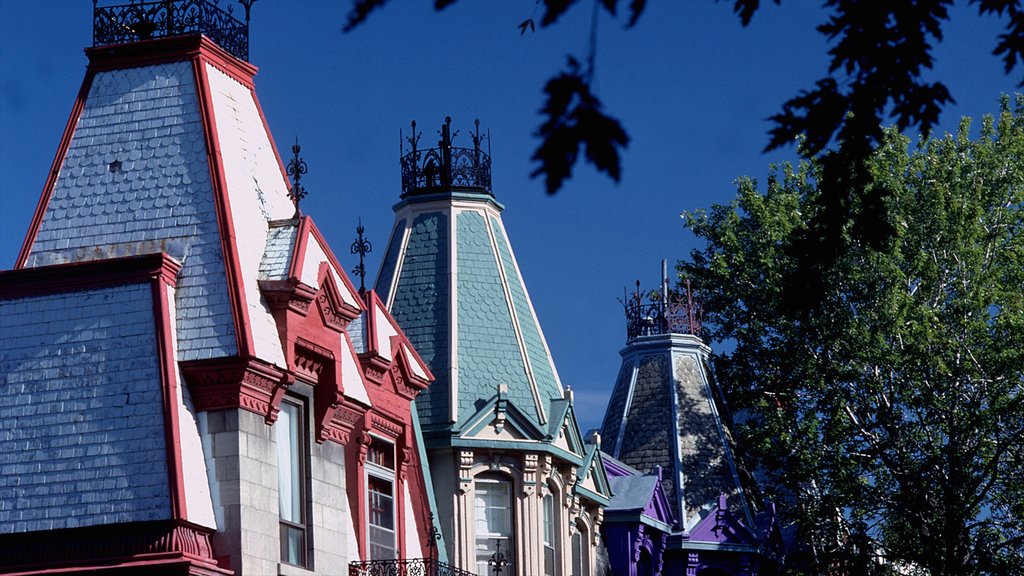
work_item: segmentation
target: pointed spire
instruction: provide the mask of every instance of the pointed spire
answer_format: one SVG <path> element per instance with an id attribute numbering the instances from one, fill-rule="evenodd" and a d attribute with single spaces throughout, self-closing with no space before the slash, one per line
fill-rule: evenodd
<path id="1" fill-rule="evenodd" d="M 366 272 L 364 260 L 366 254 L 372 252 L 372 243 L 364 238 L 364 228 L 361 222 L 361 218 L 359 218 L 359 222 L 356 229 L 357 233 L 357 238 L 352 244 L 350 250 L 350 254 L 358 254 L 359 258 L 359 263 L 352 269 L 352 273 L 360 278 L 360 284 L 359 291 L 360 295 L 365 294 L 365 278 Z"/>
<path id="2" fill-rule="evenodd" d="M 292 184 L 289 196 L 295 204 L 295 217 L 298 218 L 301 214 L 299 203 L 302 199 L 306 197 L 307 192 L 301 184 L 301 177 L 308 172 L 307 164 L 299 155 L 301 148 L 299 144 L 298 137 L 296 137 L 295 144 L 291 147 L 294 155 L 287 167 L 287 172 L 292 178 Z"/>

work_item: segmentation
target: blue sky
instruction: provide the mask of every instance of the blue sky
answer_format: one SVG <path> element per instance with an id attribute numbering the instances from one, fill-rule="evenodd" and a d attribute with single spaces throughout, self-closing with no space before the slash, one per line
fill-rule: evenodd
<path id="1" fill-rule="evenodd" d="M 532 0 L 462 0 L 438 14 L 426 2 L 394 0 L 351 34 L 341 33 L 349 2 L 258 0 L 253 9 L 249 60 L 258 67 L 256 90 L 279 149 L 284 154 L 298 135 L 309 167 L 303 211 L 313 216 L 343 264 L 350 268 L 357 262 L 348 253 L 360 217 L 375 248 L 366 265 L 374 278 L 393 222 L 391 207 L 400 196 L 399 135 L 415 119 L 427 143 L 448 114 L 466 146 L 474 118 L 492 133 L 494 193 L 506 207 L 503 219 L 562 380 L 576 391 L 577 413 L 584 429 L 598 427 L 618 369 L 625 328 L 619 297 L 637 278 L 652 287 L 658 282 L 661 258 L 684 259 L 697 242 L 681 225 L 680 212 L 730 201 L 737 176 L 765 177 L 770 163 L 792 160 L 793 149 L 763 154 L 769 117 L 788 99 L 826 73 L 828 44 L 813 28 L 827 17 L 819 2 L 785 0 L 780 7 L 766 2 L 748 28 L 741 27 L 729 3 L 698 0 L 652 1 L 634 30 L 600 13 L 595 88 L 609 112 L 620 118 L 631 137 L 620 185 L 582 166 L 557 196 L 547 197 L 541 180 L 530 178 L 544 81 L 563 67 L 567 55 L 584 56 L 590 28 L 590 2 L 582 2 L 553 26 L 521 37 L 516 25 L 530 16 L 542 16 Z M 91 44 L 91 1 L 0 0 L 0 269 L 13 266 L 88 63 L 81 49 Z M 991 55 L 1000 22 L 976 16 L 976 8 L 958 2 L 930 78 L 945 81 L 958 103 L 943 112 L 940 131 L 955 130 L 960 117 L 996 112 L 999 93 L 1012 91 L 1021 75 L 1004 76 L 1000 60 Z"/>

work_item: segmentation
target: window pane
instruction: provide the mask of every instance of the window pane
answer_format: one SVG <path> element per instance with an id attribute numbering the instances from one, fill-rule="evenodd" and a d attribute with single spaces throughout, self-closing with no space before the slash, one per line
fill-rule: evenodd
<path id="1" fill-rule="evenodd" d="M 391 480 L 368 475 L 368 507 L 370 555 L 371 560 L 393 559 L 395 555 L 395 533 L 393 485 Z"/>
<path id="2" fill-rule="evenodd" d="M 583 576 L 582 545 L 582 537 L 578 531 L 572 535 L 572 564 L 573 576 Z"/>
<path id="3" fill-rule="evenodd" d="M 493 568 L 488 565 L 499 548 L 506 564 L 501 574 L 510 574 L 514 573 L 511 569 L 514 553 L 513 549 L 512 530 L 511 484 L 507 481 L 494 479 L 480 479 L 474 484 L 475 498 L 476 560 L 476 570 L 478 574 L 493 574 Z"/>
<path id="4" fill-rule="evenodd" d="M 306 566 L 304 497 L 303 452 L 305 445 L 303 412 L 301 406 L 284 400 L 277 421 L 274 426 L 278 460 L 279 506 L 281 525 L 281 558 L 283 562 L 300 566 Z"/>
<path id="5" fill-rule="evenodd" d="M 283 562 L 299 566 L 305 566 L 305 546 L 304 531 L 294 527 L 283 524 L 281 526 L 281 558 Z"/>
<path id="6" fill-rule="evenodd" d="M 391 470 L 395 470 L 394 455 L 394 447 L 389 443 L 381 439 L 373 438 L 368 449 L 367 458 L 367 462 Z"/>

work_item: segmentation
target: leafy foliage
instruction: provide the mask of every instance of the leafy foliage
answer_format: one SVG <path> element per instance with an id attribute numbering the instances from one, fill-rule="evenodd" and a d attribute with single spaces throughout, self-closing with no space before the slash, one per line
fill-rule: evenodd
<path id="1" fill-rule="evenodd" d="M 542 142 L 533 157 L 541 164 L 533 173 L 533 177 L 545 175 L 547 192 L 552 195 L 560 188 L 564 179 L 569 177 L 581 146 L 583 146 L 587 160 L 600 170 L 607 172 L 614 180 L 619 181 L 621 171 L 618 150 L 628 145 L 628 137 L 618 122 L 602 113 L 600 101 L 592 94 L 578 62 L 570 57 L 567 70 L 549 81 L 545 88 L 547 98 L 542 113 L 547 119 L 537 132 Z"/>
<path id="2" fill-rule="evenodd" d="M 788 280 L 803 265 L 794 250 L 823 206 L 822 161 L 772 169 L 764 194 L 752 180 L 740 180 L 737 197 L 730 205 L 684 214 L 686 225 L 707 243 L 679 271 L 703 288 L 706 337 L 719 343 L 714 365 L 732 405 L 743 417 L 739 435 L 748 463 L 754 463 L 784 513 L 791 513 L 805 556 L 795 564 L 813 573 L 967 575 L 1024 573 L 1024 96 L 1017 95 L 1014 111 L 1005 97 L 999 119 L 984 118 L 979 140 L 969 139 L 970 121 L 964 120 L 957 135 L 921 140 L 915 148 L 894 129 L 886 130 L 865 164 L 872 186 L 885 187 L 894 241 L 884 251 L 846 237 L 848 247 L 822 275 L 821 298 L 813 307 L 789 305 L 804 292 Z"/>

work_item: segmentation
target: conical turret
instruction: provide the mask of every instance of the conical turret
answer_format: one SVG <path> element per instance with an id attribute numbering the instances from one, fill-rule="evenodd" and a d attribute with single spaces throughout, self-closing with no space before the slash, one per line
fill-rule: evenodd
<path id="1" fill-rule="evenodd" d="M 752 518 L 742 490 L 732 453 L 729 431 L 722 417 L 723 402 L 708 365 L 709 348 L 700 338 L 700 310 L 689 289 L 682 295 L 670 293 L 663 263 L 663 280 L 660 293 L 651 298 L 645 297 L 638 282 L 636 292 L 624 302 L 627 320 L 627 344 L 621 352 L 622 363 L 602 426 L 603 451 L 645 473 L 660 467 L 663 471 L 663 483 L 682 530 L 688 531 L 717 507 L 720 493 L 727 494 L 732 505 L 751 526 Z"/>
<path id="2" fill-rule="evenodd" d="M 481 148 L 486 138 L 475 126 L 469 148 L 455 146 L 458 135 L 446 118 L 437 148 L 420 149 L 415 124 L 402 160 L 402 201 L 395 206 L 396 220 L 376 288 L 436 379 L 415 403 L 429 459 L 441 526 L 450 559 L 481 574 L 489 572 L 488 563 L 501 555 L 509 562 L 504 573 L 521 575 L 568 573 L 575 567 L 588 566 L 597 560 L 597 535 L 610 494 L 597 444 L 585 444 L 575 418 L 571 391 L 564 392 L 500 217 L 503 209 L 491 191 L 490 156 Z"/>
<path id="3" fill-rule="evenodd" d="M 395 206 L 396 222 L 376 288 L 438 379 L 416 403 L 426 432 L 459 430 L 479 408 L 479 402 L 495 396 L 498 384 L 507 384 L 507 397 L 536 427 L 547 426 L 551 400 L 562 400 L 563 390 L 501 220 L 502 207 L 491 193 L 490 156 L 481 149 L 482 139 L 478 123 L 471 137 L 473 148 L 454 147 L 450 118 L 445 118 L 437 148 L 419 149 L 415 122 L 412 136 L 406 138 L 411 150 L 402 157 L 403 201 Z"/>

